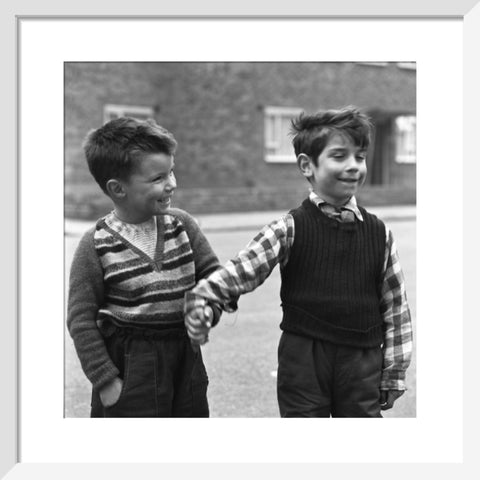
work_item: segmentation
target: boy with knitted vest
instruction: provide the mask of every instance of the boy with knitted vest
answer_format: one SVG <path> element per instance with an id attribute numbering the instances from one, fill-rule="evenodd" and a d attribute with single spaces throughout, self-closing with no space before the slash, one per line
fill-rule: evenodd
<path id="1" fill-rule="evenodd" d="M 83 146 L 90 171 L 101 188 L 113 201 L 113 211 L 97 221 L 95 226 L 85 233 L 78 245 L 71 267 L 67 324 L 83 369 L 92 384 L 91 417 L 208 417 L 209 411 L 206 392 L 208 380 L 199 347 L 192 348 L 183 320 L 184 295 L 201 279 L 212 273 L 218 266 L 218 259 L 192 217 L 183 210 L 169 208 L 176 185 L 174 173 L 174 155 L 177 143 L 172 134 L 152 121 L 140 121 L 130 118 L 118 118 L 89 133 Z M 205 315 L 213 323 L 219 320 L 220 310 L 206 306 Z"/>
<path id="2" fill-rule="evenodd" d="M 366 174 L 366 152 L 371 138 L 372 126 L 368 118 L 353 106 L 309 116 L 301 115 L 292 122 L 293 144 L 299 169 L 310 183 L 311 193 L 300 206 L 263 228 L 250 243 L 223 267 L 199 283 L 190 295 L 195 300 L 185 305 L 187 330 L 192 340 L 203 345 L 207 340 L 210 327 L 204 320 L 201 301 L 216 302 L 226 311 L 235 311 L 239 296 L 253 290 L 263 283 L 278 263 L 281 269 L 282 333 L 278 348 L 277 394 L 281 417 L 381 417 L 381 410 L 390 409 L 405 390 L 405 373 L 410 361 L 412 349 L 412 330 L 403 277 L 392 233 L 383 222 L 356 203 L 355 194 L 364 181 Z"/>

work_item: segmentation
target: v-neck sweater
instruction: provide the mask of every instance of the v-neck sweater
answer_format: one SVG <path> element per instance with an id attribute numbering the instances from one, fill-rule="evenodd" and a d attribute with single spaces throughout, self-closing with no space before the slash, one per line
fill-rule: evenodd
<path id="1" fill-rule="evenodd" d="M 105 217 L 106 224 L 118 233 L 125 239 L 148 255 L 149 257 L 154 258 L 155 256 L 157 241 L 157 229 L 158 231 L 156 216 L 154 216 L 147 221 L 139 224 L 133 224 L 121 221 L 113 211 L 111 214 Z"/>
<path id="2" fill-rule="evenodd" d="M 167 214 L 157 216 L 157 242 L 153 259 L 108 225 L 108 216 L 100 219 L 93 228 L 86 232 L 79 243 L 71 266 L 67 324 L 85 373 L 94 386 L 98 388 L 117 375 L 118 371 L 109 357 L 98 326 L 107 319 L 118 325 L 145 328 L 153 328 L 167 332 L 185 333 L 183 313 L 184 295 L 201 279 L 213 272 L 219 265 L 218 260 L 196 222 L 188 213 L 178 209 L 169 209 Z"/>

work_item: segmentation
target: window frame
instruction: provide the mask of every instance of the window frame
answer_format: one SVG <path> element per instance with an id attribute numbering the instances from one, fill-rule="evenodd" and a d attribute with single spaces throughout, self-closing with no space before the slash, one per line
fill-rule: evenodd
<path id="1" fill-rule="evenodd" d="M 416 165 L 417 161 L 416 135 L 417 123 L 417 116 L 414 114 L 403 114 L 401 115 L 396 115 L 393 119 L 393 130 L 395 146 L 394 151 L 394 160 L 396 164 L 403 165 Z M 397 123 L 397 119 L 402 118 L 402 117 L 414 119 L 414 124 L 413 133 L 414 137 L 413 141 L 414 147 L 414 154 L 403 154 L 399 153 L 399 145 L 402 140 L 400 135 L 398 135 L 400 129 Z"/>
<path id="2" fill-rule="evenodd" d="M 281 123 L 282 117 L 287 117 L 290 119 L 297 116 L 305 110 L 300 107 L 265 106 L 264 110 L 264 161 L 267 163 L 296 163 L 296 158 L 292 147 L 291 154 L 286 155 L 276 153 L 272 154 L 266 153 L 270 149 L 279 148 L 281 135 Z M 269 124 L 270 120 L 273 116 L 273 134 L 271 137 L 269 134 L 272 125 Z"/>
<path id="3" fill-rule="evenodd" d="M 137 118 L 143 120 L 150 118 L 154 119 L 154 111 L 153 107 L 144 106 L 136 105 L 114 104 L 105 104 L 103 108 L 103 120 L 104 124 L 111 120 L 115 118 L 128 116 L 129 117 Z M 116 115 L 112 118 L 112 114 Z"/>
<path id="4" fill-rule="evenodd" d="M 397 62 L 397 67 L 402 69 L 411 70 L 416 70 L 416 62 Z"/>

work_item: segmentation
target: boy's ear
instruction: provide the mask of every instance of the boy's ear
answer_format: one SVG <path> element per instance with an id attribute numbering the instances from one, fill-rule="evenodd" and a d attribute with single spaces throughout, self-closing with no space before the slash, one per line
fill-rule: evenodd
<path id="1" fill-rule="evenodd" d="M 300 170 L 304 176 L 308 179 L 312 177 L 313 176 L 312 163 L 311 157 L 305 154 L 302 153 L 298 155 L 297 159 L 297 163 Z"/>
<path id="2" fill-rule="evenodd" d="M 107 191 L 109 195 L 112 199 L 121 199 L 125 197 L 126 193 L 122 182 L 116 179 L 111 179 L 107 181 L 106 186 Z"/>

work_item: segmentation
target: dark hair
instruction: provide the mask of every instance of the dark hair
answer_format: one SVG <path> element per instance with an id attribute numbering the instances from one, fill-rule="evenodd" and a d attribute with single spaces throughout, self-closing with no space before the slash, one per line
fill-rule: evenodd
<path id="1" fill-rule="evenodd" d="M 134 170 L 139 159 L 146 153 L 164 153 L 168 155 L 174 155 L 177 146 L 177 142 L 171 133 L 151 120 L 142 121 L 127 117 L 122 117 L 110 121 L 98 129 L 92 130 L 88 133 L 83 144 L 84 151 L 90 172 L 103 191 L 107 194 L 106 185 L 111 178 L 126 180 Z"/>
<path id="2" fill-rule="evenodd" d="M 353 106 L 348 106 L 337 110 L 328 110 L 320 112 L 314 115 L 306 115 L 303 113 L 293 120 L 291 124 L 291 133 L 294 137 L 292 141 L 296 157 L 302 153 L 308 155 L 316 165 L 320 155 L 333 134 L 340 134 L 345 136 L 351 140 L 356 146 L 367 149 L 370 143 L 373 130 L 373 126 L 368 117 Z"/>

